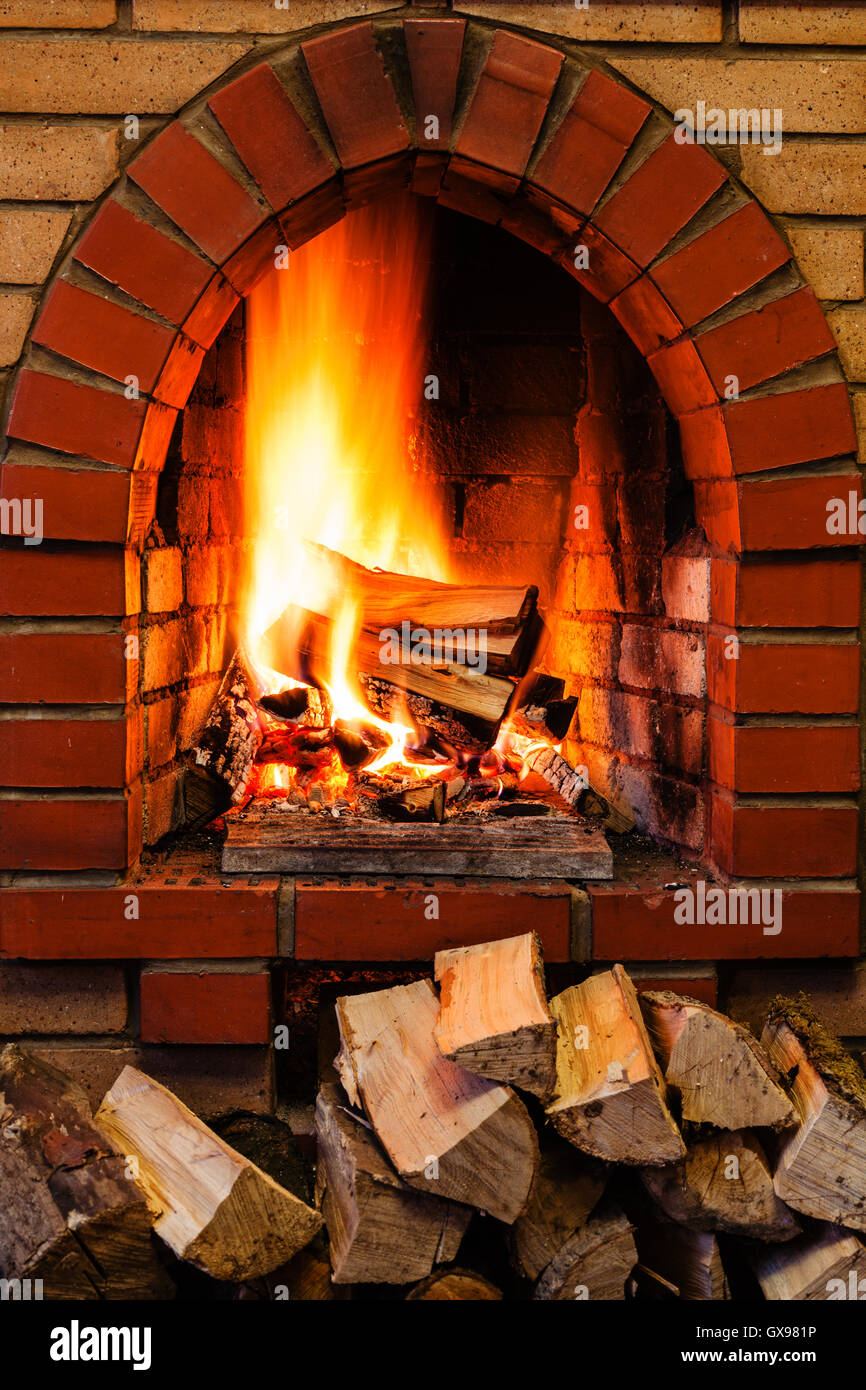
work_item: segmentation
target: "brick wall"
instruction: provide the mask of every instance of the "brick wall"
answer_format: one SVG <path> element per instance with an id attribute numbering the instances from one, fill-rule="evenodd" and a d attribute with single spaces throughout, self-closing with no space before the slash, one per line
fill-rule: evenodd
<path id="1" fill-rule="evenodd" d="M 184 758 L 205 722 L 222 674 L 238 641 L 238 616 L 248 554 L 243 505 L 244 312 L 241 304 L 203 360 L 200 375 L 177 425 L 160 478 L 154 522 L 142 553 L 143 597 L 141 636 L 145 747 L 144 842 L 152 846 L 183 822 L 182 775 Z"/>

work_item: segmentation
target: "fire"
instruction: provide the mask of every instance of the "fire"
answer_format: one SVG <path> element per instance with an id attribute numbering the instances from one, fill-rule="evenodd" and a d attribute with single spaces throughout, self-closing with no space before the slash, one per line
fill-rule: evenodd
<path id="1" fill-rule="evenodd" d="M 333 619 L 329 669 L 323 676 L 336 718 L 362 721 L 387 733 L 388 745 L 369 770 L 377 771 L 402 761 L 415 732 L 408 724 L 387 723 L 370 713 L 361 699 L 350 655 L 360 615 L 352 592 L 338 592 L 332 573 L 314 559 L 309 542 L 322 544 L 367 566 L 449 580 L 448 549 L 436 502 L 418 468 L 411 425 L 424 389 L 430 253 L 429 229 L 416 202 L 406 195 L 352 214 L 290 255 L 288 268 L 273 270 L 249 295 L 247 335 L 246 473 L 248 534 L 255 537 L 250 587 L 245 609 L 245 644 L 254 661 L 257 641 L 290 603 Z M 279 672 L 261 672 L 270 691 L 294 684 Z"/>

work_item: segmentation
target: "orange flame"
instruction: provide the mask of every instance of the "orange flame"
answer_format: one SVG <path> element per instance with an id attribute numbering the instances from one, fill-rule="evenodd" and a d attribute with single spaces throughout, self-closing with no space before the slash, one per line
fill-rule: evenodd
<path id="1" fill-rule="evenodd" d="M 416 201 L 407 195 L 354 213 L 291 255 L 287 269 L 272 271 L 248 296 L 247 354 L 246 459 L 248 533 L 255 538 L 250 590 L 245 613 L 246 643 L 254 659 L 257 640 L 291 602 L 333 619 L 328 688 L 336 718 L 363 720 L 389 733 L 389 746 L 371 767 L 374 771 L 401 761 L 413 729 L 377 719 L 363 705 L 350 656 L 359 619 L 358 604 L 311 555 L 304 542 L 317 542 L 366 565 L 448 580 L 448 549 L 436 501 L 418 468 L 412 420 L 424 390 L 430 250 L 428 226 Z M 272 689 L 292 684 L 286 677 L 267 672 Z"/>

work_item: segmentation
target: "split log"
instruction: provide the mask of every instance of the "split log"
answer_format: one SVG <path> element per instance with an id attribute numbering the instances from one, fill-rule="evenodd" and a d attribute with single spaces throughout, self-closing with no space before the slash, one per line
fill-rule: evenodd
<path id="1" fill-rule="evenodd" d="M 434 1273 L 406 1295 L 407 1300 L 428 1301 L 500 1301 L 503 1296 L 499 1289 L 481 1276 L 473 1272 L 455 1267 Z"/>
<path id="2" fill-rule="evenodd" d="M 685 1301 L 727 1301 L 731 1296 L 716 1237 L 713 1233 L 696 1231 L 664 1219 L 650 1217 L 638 1221 L 635 1230 L 635 1240 L 641 1264 L 678 1288 L 680 1298 Z"/>
<path id="3" fill-rule="evenodd" d="M 588 784 L 585 769 L 576 769 L 554 749 L 546 746 L 529 753 L 524 762 L 524 771 L 540 777 L 569 805 L 591 819 L 598 820 L 606 828 L 617 834 L 626 834 L 635 828 L 634 817 L 615 806 Z"/>
<path id="4" fill-rule="evenodd" d="M 558 1023 L 556 1091 L 546 1111 L 558 1131 L 577 1147 L 590 1154 L 609 1161 L 648 1166 L 672 1162 L 685 1155 L 685 1145 L 666 1103 L 665 1088 L 642 1018 L 634 987 L 621 965 L 615 965 L 611 971 L 598 974 L 551 999 L 550 1008 Z"/>
<path id="5" fill-rule="evenodd" d="M 567 1240 L 539 1278 L 532 1299 L 546 1301 L 585 1300 L 596 1301 L 624 1301 L 626 1283 L 637 1261 L 637 1252 L 633 1236 L 633 1227 L 623 1212 L 612 1203 L 606 1203 Z"/>
<path id="6" fill-rule="evenodd" d="M 352 649 L 352 663 L 357 673 L 380 680 L 483 721 L 496 730 L 514 694 L 515 687 L 509 679 L 457 662 L 435 662 L 423 659 L 401 662 L 382 660 L 383 644 L 378 635 L 363 629 L 355 634 Z M 295 679 L 305 680 L 309 674 L 326 677 L 330 661 L 332 622 L 328 617 L 291 605 L 263 636 L 260 649 L 263 662 Z"/>
<path id="7" fill-rule="evenodd" d="M 747 1257 L 765 1298 L 772 1301 L 815 1301 L 862 1300 L 866 1295 L 866 1248 L 852 1233 L 830 1223 L 823 1223 L 820 1227 L 780 1247 L 749 1250 Z"/>
<path id="8" fill-rule="evenodd" d="M 173 1297 L 174 1286 L 160 1260 L 151 1237 L 153 1217 L 142 1189 L 128 1175 L 125 1159 L 93 1119 L 85 1091 L 62 1073 L 10 1043 L 0 1054 L 0 1278 L 43 1282 L 41 1296 L 47 1299 L 156 1299 Z"/>
<path id="9" fill-rule="evenodd" d="M 483 628 L 492 633 L 519 633 L 524 629 L 535 611 L 538 593 L 537 586 L 457 585 L 378 569 L 371 570 L 341 554 L 316 543 L 306 542 L 305 549 L 312 562 L 322 566 L 324 587 L 351 593 L 361 612 L 363 625 L 370 628 L 400 627 L 403 622 L 430 630 L 437 628 Z"/>
<path id="10" fill-rule="evenodd" d="M 657 1204 L 670 1219 L 695 1230 L 729 1233 L 767 1242 L 784 1242 L 799 1234 L 801 1229 L 793 1214 L 775 1193 L 770 1163 L 756 1136 L 746 1131 L 715 1134 L 697 1141 L 683 1159 L 670 1166 L 641 1170 L 640 1177 L 645 1187 Z"/>
<path id="11" fill-rule="evenodd" d="M 777 1152 L 774 1183 L 777 1194 L 798 1212 L 862 1231 L 866 1230 L 866 1075 L 804 1003 L 780 999 L 775 1002 L 761 1039 L 772 1061 L 787 1078 L 796 1108 L 796 1127 L 782 1139 Z"/>
<path id="12" fill-rule="evenodd" d="M 512 1263 L 522 1276 L 535 1280 L 550 1263 L 576 1231 L 584 1225 L 603 1195 L 608 1176 L 602 1165 L 584 1157 L 570 1145 L 557 1139 L 542 1149 L 538 1169 L 526 1211 L 516 1220 L 509 1232 L 509 1244 Z"/>
<path id="13" fill-rule="evenodd" d="M 792 1105 L 768 1056 L 747 1029 L 702 1003 L 668 991 L 650 992 L 640 994 L 641 1007 L 667 1083 L 680 1096 L 683 1120 L 732 1130 L 766 1127 L 780 1130 L 793 1122 L 794 1114 Z"/>
<path id="14" fill-rule="evenodd" d="M 547 1006 L 541 943 L 534 932 L 521 936 L 479 945 L 436 952 L 434 970 L 440 988 L 440 1011 L 434 1034 L 443 1056 L 476 1074 L 523 1088 L 544 1099 L 549 1096 L 555 1079 L 556 1027 Z"/>
<path id="15" fill-rule="evenodd" d="M 411 1186 L 479 1208 L 510 1225 L 525 1208 L 537 1164 L 538 1148 L 534 1127 L 522 1102 L 510 1089 L 472 1074 L 443 1057 L 433 1036 L 438 1014 L 438 1000 L 431 980 L 424 979 L 408 985 L 338 999 L 336 1007 L 342 1046 L 335 1064 L 352 1105 L 362 1104 L 396 1170 Z"/>
<path id="16" fill-rule="evenodd" d="M 217 1279 L 239 1282 L 262 1275 L 284 1263 L 308 1243 L 322 1225 L 322 1217 L 224 1142 L 167 1089 L 128 1065 L 105 1097 L 96 1118 L 121 1151 L 138 1159 L 139 1180 L 158 1215 L 154 1228 L 176 1255 Z"/>
<path id="17" fill-rule="evenodd" d="M 330 1256 L 335 1284 L 370 1283 L 404 1284 L 427 1276 L 436 1263 L 453 1261 L 472 1214 L 471 1208 L 414 1190 L 396 1174 L 367 1121 L 349 1108 L 341 1088 L 329 1083 L 321 1088 L 316 1103 L 316 1129 L 318 1145 L 317 1207 L 322 1211 L 330 1238 Z"/>
<path id="18" fill-rule="evenodd" d="M 243 798 L 263 736 L 264 727 L 257 703 L 261 692 L 259 683 L 240 647 L 235 653 L 224 675 L 207 721 L 185 769 L 184 786 L 185 823 L 188 831 L 202 827 Z"/>

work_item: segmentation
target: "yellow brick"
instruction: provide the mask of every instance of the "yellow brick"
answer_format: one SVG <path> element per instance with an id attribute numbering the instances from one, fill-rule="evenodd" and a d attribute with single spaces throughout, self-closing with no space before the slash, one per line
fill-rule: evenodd
<path id="1" fill-rule="evenodd" d="M 80 39 L 46 40 L 29 38 L 5 40 L 0 47 L 0 81 L 5 109 L 25 113 L 169 113 L 177 110 L 249 51 L 247 43 L 147 42 Z"/>
<path id="2" fill-rule="evenodd" d="M 864 232 L 855 227 L 806 227 L 789 225 L 786 230 L 799 265 L 819 299 L 832 300 L 855 300 L 863 298 L 866 293 L 864 278 Z"/>
<path id="3" fill-rule="evenodd" d="M 768 155 L 758 146 L 741 146 L 742 179 L 771 212 L 806 213 L 861 216 L 866 214 L 866 144 L 829 142 L 814 143 L 797 138 L 786 140 L 777 155 Z"/>
<path id="4" fill-rule="evenodd" d="M 697 4 L 660 0 L 649 0 L 645 3 L 610 3 L 605 0 L 590 0 L 585 8 L 579 10 L 568 0 L 555 3 L 525 3 L 520 0 L 457 0 L 454 7 L 459 13 L 498 20 L 572 38 L 594 41 L 716 42 L 722 39 L 722 5 L 717 3 Z"/>
<path id="5" fill-rule="evenodd" d="M 117 17 L 115 0 L 0 0 L 0 27 L 41 28 L 103 28 L 114 23 Z"/>
<path id="6" fill-rule="evenodd" d="M 830 4 L 823 0 L 816 0 L 812 3 L 781 3 L 777 0 L 740 0 L 739 32 L 742 42 L 785 44 L 866 44 L 866 10 L 855 0 L 845 4 Z"/>
<path id="7" fill-rule="evenodd" d="M 19 284 L 37 284 L 45 279 L 61 246 L 72 217 L 72 212 L 36 208 L 0 207 L 0 282 Z"/>
<path id="8" fill-rule="evenodd" d="M 735 62 L 714 58 L 698 59 L 683 57 L 613 59 L 613 65 L 642 90 L 673 112 L 680 107 L 695 111 L 698 101 L 724 109 L 781 109 L 783 131 L 843 133 L 848 134 L 866 130 L 866 64 L 849 60 L 804 60 L 742 59 Z"/>
<path id="9" fill-rule="evenodd" d="M 0 366 L 10 366 L 18 360 L 34 310 L 35 302 L 29 295 L 7 292 L 0 294 Z"/>
<path id="10" fill-rule="evenodd" d="M 828 315 L 828 321 L 836 339 L 843 368 L 849 380 L 861 382 L 866 381 L 866 306 L 851 306 L 831 311 Z"/>
<path id="11" fill-rule="evenodd" d="M 364 16 L 400 7 L 404 0 L 346 0 L 290 0 L 287 7 L 277 9 L 272 0 L 133 0 L 133 30 L 204 32 L 283 33 L 302 29 L 311 25 Z"/>
<path id="12" fill-rule="evenodd" d="M 118 174 L 119 130 L 94 127 L 41 125 L 0 125 L 0 198 L 20 200 L 89 200 L 97 197 Z"/>

